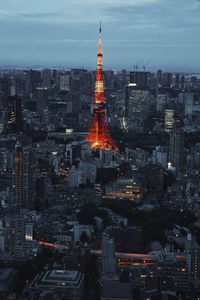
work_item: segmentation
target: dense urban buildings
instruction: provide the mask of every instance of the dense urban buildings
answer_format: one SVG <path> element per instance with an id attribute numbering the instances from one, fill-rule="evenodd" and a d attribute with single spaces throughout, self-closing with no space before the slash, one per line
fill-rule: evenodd
<path id="1" fill-rule="evenodd" d="M 45 69 L 19 69 L 1 68 L 0 79 L 0 299 L 36 299 L 101 300 L 200 299 L 200 124 L 200 74 L 173 72 L 161 70 L 154 72 L 130 66 L 129 70 L 102 70 L 103 55 L 100 30 L 96 73 L 92 70 L 73 68 Z"/>

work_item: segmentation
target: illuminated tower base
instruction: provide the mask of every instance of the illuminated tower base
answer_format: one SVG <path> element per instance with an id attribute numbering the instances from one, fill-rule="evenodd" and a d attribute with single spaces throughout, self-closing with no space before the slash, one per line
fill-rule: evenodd
<path id="1" fill-rule="evenodd" d="M 97 111 L 93 113 L 91 123 L 90 130 L 87 136 L 87 140 L 90 144 L 92 148 L 95 148 L 107 150 L 113 150 L 118 151 L 118 147 L 117 146 L 114 142 L 110 134 L 105 114 L 105 111 Z"/>

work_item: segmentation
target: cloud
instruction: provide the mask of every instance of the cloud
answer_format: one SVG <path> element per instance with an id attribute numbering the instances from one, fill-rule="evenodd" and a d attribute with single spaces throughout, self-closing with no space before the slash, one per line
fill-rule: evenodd
<path id="1" fill-rule="evenodd" d="M 124 7 L 127 6 L 138 6 L 149 4 L 157 3 L 160 0 L 82 0 L 82 1 L 84 5 L 86 4 L 95 5 L 97 7 L 103 5 L 107 5 L 107 6 L 111 5 L 118 6 L 122 6 L 122 3 Z M 74 0 L 75 3 L 80 3 L 80 0 Z"/>
<path id="2" fill-rule="evenodd" d="M 36 19 L 43 20 L 47 20 L 55 18 L 59 18 L 62 14 L 58 12 L 40 12 L 38 11 L 34 12 L 18 11 L 4 10 L 0 10 L 0 19 L 7 19 L 13 21 L 13 20 L 20 21 L 27 21 L 33 19 L 38 20 Z M 64 17 L 64 14 L 63 15 Z"/>
<path id="3" fill-rule="evenodd" d="M 30 19 L 34 18 L 33 19 L 37 18 L 41 19 L 39 18 L 47 18 L 52 17 L 50 18 L 59 17 L 60 15 L 60 13 L 52 12 L 37 12 L 33 13 L 35 12 L 31 13 L 22 12 L 20 13 L 16 13 L 15 16 L 17 16 L 27 18 L 32 18 Z"/>
<path id="4" fill-rule="evenodd" d="M 112 17 L 103 13 L 106 8 L 111 10 L 113 5 L 116 8 L 122 6 L 124 10 L 129 7 L 138 7 L 136 6 L 144 7 L 144 6 L 157 3 L 160 0 L 92 0 L 59 0 L 59 4 L 52 0 L 45 1 L 35 0 L 32 2 L 24 0 L 8 0 L 5 2 L 0 3 L 0 18 L 17 18 L 15 19 L 23 18 L 27 21 L 28 19 L 33 21 L 38 19 L 44 22 L 50 20 L 50 18 L 55 22 L 76 23 L 85 22 L 89 23 L 93 22 L 97 22 L 100 18 L 105 21 L 111 21 Z"/>
<path id="5" fill-rule="evenodd" d="M 2 56 L 1 61 L 5 59 L 9 60 L 11 56 L 13 60 L 26 57 L 27 61 L 39 59 L 49 60 L 58 59 L 70 62 L 80 60 L 89 62 L 96 52 L 98 25 L 101 18 L 103 25 L 103 44 L 105 51 L 105 60 L 107 56 L 110 61 L 115 61 L 117 64 L 133 60 L 133 57 L 143 58 L 143 56 L 157 60 L 172 61 L 179 61 L 182 59 L 183 64 L 193 59 L 195 63 L 198 59 L 198 54 L 200 43 L 199 39 L 200 21 L 199 15 L 200 11 L 200 1 L 196 0 L 57 0 L 36 0 L 32 1 L 22 0 L 8 0 L 4 1 L 0 1 L 0 32 L 1 38 L 0 43 Z"/>

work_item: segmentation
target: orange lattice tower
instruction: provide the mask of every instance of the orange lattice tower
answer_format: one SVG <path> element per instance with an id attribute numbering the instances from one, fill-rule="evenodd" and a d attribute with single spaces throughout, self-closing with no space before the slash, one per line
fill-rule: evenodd
<path id="1" fill-rule="evenodd" d="M 92 148 L 102 149 L 107 150 L 112 150 L 119 151 L 117 146 L 113 140 L 110 134 L 108 125 L 106 117 L 105 106 L 104 94 L 103 75 L 103 53 L 102 49 L 101 28 L 100 24 L 99 35 L 98 51 L 97 58 L 96 83 L 95 88 L 95 92 L 93 106 L 93 112 L 89 132 L 87 136 L 87 140 L 90 144 Z"/>

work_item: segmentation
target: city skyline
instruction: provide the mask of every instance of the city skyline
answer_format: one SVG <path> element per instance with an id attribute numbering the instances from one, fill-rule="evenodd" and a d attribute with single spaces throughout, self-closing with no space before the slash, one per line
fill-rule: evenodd
<path id="1" fill-rule="evenodd" d="M 41 3 L 37 0 L 28 4 L 23 0 L 10 0 L 0 4 L 1 39 L 0 43 L 1 49 L 0 65 L 32 66 L 39 65 L 52 67 L 57 66 L 95 68 L 95 57 L 97 41 L 96 36 L 100 19 L 102 20 L 105 58 L 105 69 L 112 68 L 130 68 L 142 60 L 141 66 L 150 60 L 147 68 L 151 69 L 162 68 L 173 70 L 188 71 L 197 71 L 200 65 L 198 54 L 200 46 L 198 35 L 200 24 L 199 16 L 200 2 L 196 0 L 182 1 L 151 0 L 117 1 L 110 0 L 96 1 L 87 0 L 83 1 L 78 0 L 66 2 L 62 0 L 56 4 L 51 0 Z"/>
<path id="2" fill-rule="evenodd" d="M 164 0 L 72 0 L 59 0 L 56 4 L 51 0 L 35 1 L 27 6 L 23 0 L 8 0 L 6 4 L 0 4 L 1 39 L 0 72 L 0 293 L 0 299 L 30 299 L 107 300 L 111 299 L 142 300 L 168 299 L 181 300 L 200 300 L 200 70 L 197 65 L 199 42 L 196 34 L 200 25 L 197 18 L 200 2 L 192 0 Z"/>

